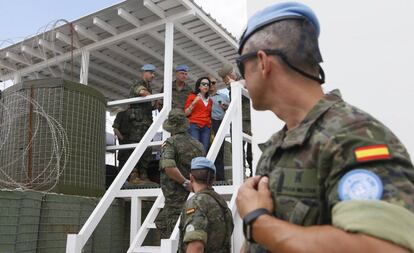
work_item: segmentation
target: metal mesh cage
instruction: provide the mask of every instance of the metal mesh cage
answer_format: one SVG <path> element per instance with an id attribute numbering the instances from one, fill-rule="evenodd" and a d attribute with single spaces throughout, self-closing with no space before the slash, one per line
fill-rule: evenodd
<path id="1" fill-rule="evenodd" d="M 106 100 L 99 92 L 87 86 L 56 78 L 23 82 L 6 89 L 0 102 L 0 186 L 8 188 L 25 188 L 70 194 L 92 196 L 99 196 L 104 192 L 105 182 L 104 174 L 105 170 L 105 112 Z"/>
<path id="2" fill-rule="evenodd" d="M 41 209 L 41 205 L 44 194 L 43 193 L 28 191 L 24 192 L 20 191 L 0 190 L 0 252 L 7 252 L 36 253 L 37 245 L 39 220 Z"/>

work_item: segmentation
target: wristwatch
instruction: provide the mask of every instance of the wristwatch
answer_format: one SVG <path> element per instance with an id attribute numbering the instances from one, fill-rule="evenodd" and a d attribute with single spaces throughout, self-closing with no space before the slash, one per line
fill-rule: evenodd
<path id="1" fill-rule="evenodd" d="M 188 187 L 188 186 L 190 183 L 191 182 L 187 179 L 185 179 L 185 180 L 182 184 L 182 185 L 184 188 Z"/>
<path id="2" fill-rule="evenodd" d="M 243 219 L 243 232 L 245 237 L 247 241 L 254 243 L 255 242 L 252 235 L 252 223 L 260 216 L 265 214 L 270 215 L 270 213 L 267 209 L 263 208 L 259 208 L 247 214 Z"/>

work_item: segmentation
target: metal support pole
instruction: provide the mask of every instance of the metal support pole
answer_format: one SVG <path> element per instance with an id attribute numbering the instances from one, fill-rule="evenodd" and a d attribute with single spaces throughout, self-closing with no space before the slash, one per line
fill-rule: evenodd
<path id="1" fill-rule="evenodd" d="M 235 113 L 233 114 L 232 129 L 232 163 L 233 185 L 234 189 L 238 189 L 243 182 L 244 163 L 243 150 L 242 139 L 243 141 L 242 122 L 242 101 L 241 97 L 242 95 L 241 91 L 242 85 L 238 82 L 232 82 L 231 85 L 231 101 L 235 103 Z M 233 245 L 233 252 L 240 252 L 243 242 L 243 240 L 239 240 L 239 238 L 244 238 L 242 228 L 242 224 L 241 219 L 237 212 L 234 218 Z"/>
<path id="2" fill-rule="evenodd" d="M 173 63 L 174 29 L 174 25 L 172 22 L 168 22 L 164 25 L 166 26 L 165 35 L 164 70 L 164 95 L 163 106 L 168 113 L 171 109 L 172 105 L 172 77 Z M 167 139 L 171 135 L 164 130 L 163 133 L 163 141 Z"/>
<path id="3" fill-rule="evenodd" d="M 88 84 L 88 80 L 89 64 L 90 52 L 86 50 L 82 50 L 81 61 L 80 81 L 80 83 L 87 85 Z"/>
<path id="4" fill-rule="evenodd" d="M 231 96 L 232 103 L 234 100 L 235 106 L 235 113 L 233 114 L 232 129 L 232 159 L 233 181 L 233 185 L 237 187 L 243 183 L 243 176 L 244 168 L 243 163 L 243 146 L 242 139 L 243 141 L 242 122 L 242 113 L 241 109 L 242 105 L 241 100 L 241 89 L 242 85 L 237 82 L 231 82 Z"/>
<path id="5" fill-rule="evenodd" d="M 131 213 L 130 236 L 130 243 L 131 245 L 141 225 L 141 219 L 142 199 L 139 197 L 132 197 L 131 200 Z"/>
<path id="6" fill-rule="evenodd" d="M 15 72 L 14 75 L 14 79 L 13 80 L 14 84 L 20 83 L 21 81 L 21 75 L 19 73 Z"/>

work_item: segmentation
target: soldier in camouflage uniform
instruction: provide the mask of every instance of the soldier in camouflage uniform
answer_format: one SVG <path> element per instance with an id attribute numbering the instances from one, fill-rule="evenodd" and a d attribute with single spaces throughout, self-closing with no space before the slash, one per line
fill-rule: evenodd
<path id="1" fill-rule="evenodd" d="M 257 176 L 249 179 L 239 189 L 237 200 L 238 212 L 243 219 L 245 235 L 249 243 L 244 248 L 249 252 L 405 252 L 414 251 L 414 168 L 406 149 L 392 132 L 372 116 L 345 102 L 337 90 L 325 95 L 319 85 L 324 82 L 323 72 L 319 64 L 322 60 L 318 47 L 319 24 L 312 10 L 300 3 L 284 3 L 273 5 L 254 15 L 249 21 L 245 32 L 240 41 L 238 64 L 241 73 L 245 76 L 247 88 L 252 99 L 253 107 L 258 110 L 270 110 L 287 124 L 283 129 L 271 137 L 269 141 L 261 146 L 263 153 L 257 168 Z"/>
<path id="2" fill-rule="evenodd" d="M 187 202 L 182 212 L 179 226 L 180 232 L 179 252 L 188 252 L 227 253 L 231 252 L 231 237 L 234 225 L 233 223 L 231 210 L 229 209 L 225 200 L 220 195 L 216 193 L 212 187 L 216 171 L 213 162 L 203 157 L 197 157 L 192 160 L 191 165 L 190 179 L 193 190 L 195 193 Z"/>
<path id="3" fill-rule="evenodd" d="M 239 75 L 236 74 L 233 68 L 233 65 L 229 63 L 225 63 L 222 67 L 218 72 L 218 74 L 226 85 L 229 92 L 229 96 L 231 99 L 231 88 L 230 86 L 231 82 L 238 81 L 242 79 Z M 242 126 L 243 132 L 249 135 L 252 135 L 251 128 L 251 119 L 250 104 L 250 100 L 246 97 L 242 95 Z M 249 166 L 250 170 L 252 167 L 252 161 L 253 157 L 252 152 L 252 147 L 251 143 L 247 143 L 246 151 L 245 146 L 246 142 L 243 142 L 243 146 L 244 158 Z"/>
<path id="4" fill-rule="evenodd" d="M 172 108 L 177 108 L 183 110 L 184 110 L 184 106 L 188 95 L 194 90 L 185 82 L 187 79 L 189 67 L 185 65 L 180 65 L 175 68 L 176 74 L 176 80 L 173 81 L 172 86 Z M 160 91 L 163 92 L 163 86 Z"/>
<path id="5" fill-rule="evenodd" d="M 129 133 L 131 130 L 130 122 L 129 118 L 128 111 L 122 111 L 117 113 L 116 117 L 112 126 L 115 134 L 118 138 L 119 144 L 126 144 L 130 143 L 129 140 Z M 119 162 L 118 167 L 119 171 L 122 168 L 128 159 L 132 152 L 132 150 L 128 149 L 123 149 L 118 151 L 118 158 L 117 158 Z"/>
<path id="6" fill-rule="evenodd" d="M 152 116 L 152 111 L 154 108 L 151 102 L 146 102 L 140 103 L 131 104 L 128 110 L 131 126 L 128 132 L 129 138 L 130 143 L 136 143 L 140 142 L 143 137 L 148 129 L 151 125 L 153 121 Z M 143 73 L 142 79 L 138 81 L 134 81 L 130 91 L 129 97 L 144 97 L 152 94 L 151 82 L 155 76 L 154 72 L 155 70 L 155 66 L 151 64 L 146 64 L 142 67 Z M 148 170 L 151 159 L 151 149 L 147 148 L 142 155 L 137 165 L 139 176 L 141 180 L 137 182 L 139 183 L 146 182 L 148 179 Z"/>
<path id="7" fill-rule="evenodd" d="M 172 231 L 177 221 L 183 206 L 188 197 L 191 188 L 189 178 L 191 160 L 195 157 L 204 155 L 204 149 L 201 143 L 191 137 L 187 131 L 189 127 L 189 122 L 183 111 L 179 109 L 172 109 L 169 114 L 168 119 L 164 122 L 163 127 L 165 130 L 170 132 L 172 136 L 168 138 L 162 146 L 160 162 L 161 180 L 161 188 L 165 198 L 165 205 L 156 219 L 155 223 L 161 234 L 162 239 L 169 238 Z"/>

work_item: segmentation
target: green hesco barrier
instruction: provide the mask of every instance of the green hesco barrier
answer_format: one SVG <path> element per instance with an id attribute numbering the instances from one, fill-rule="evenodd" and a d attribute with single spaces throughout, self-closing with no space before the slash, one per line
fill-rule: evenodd
<path id="1" fill-rule="evenodd" d="M 65 253 L 67 237 L 67 234 L 73 234 L 78 233 L 100 200 L 96 198 L 66 195 L 49 193 L 45 197 L 42 207 L 39 230 L 38 251 L 35 253 Z M 125 235 L 125 228 L 127 224 L 125 201 L 120 199 L 116 199 L 109 208 L 84 247 L 82 252 L 101 253 L 124 253 L 127 249 L 125 244 L 125 240 L 129 240 L 129 235 Z"/>
<path id="2" fill-rule="evenodd" d="M 37 253 L 65 253 L 67 237 L 67 234 L 77 234 L 92 212 L 96 204 L 96 199 L 84 197 L 58 194 L 47 194 L 42 205 L 39 230 L 38 249 Z M 89 240 L 83 248 L 83 252 L 92 252 L 92 240 Z"/>
<path id="3" fill-rule="evenodd" d="M 0 253 L 36 253 L 37 245 L 39 220 L 42 200 L 44 193 L 42 193 L 31 191 L 20 191 L 0 190 Z"/>
<path id="4" fill-rule="evenodd" d="M 129 223 L 127 225 L 126 208 L 125 201 L 117 199 L 116 198 L 98 225 L 93 235 L 93 252 L 98 253 L 125 253 L 128 249 L 125 244 L 125 240 L 129 240 L 129 234 L 125 237 L 125 228 Z"/>
<path id="5" fill-rule="evenodd" d="M 100 92 L 88 86 L 56 78 L 23 82 L 10 87 L 4 91 L 0 111 L 0 156 L 0 187 L 13 189 L 18 187 L 44 191 L 84 196 L 102 196 L 105 190 L 105 120 L 106 100 Z"/>

